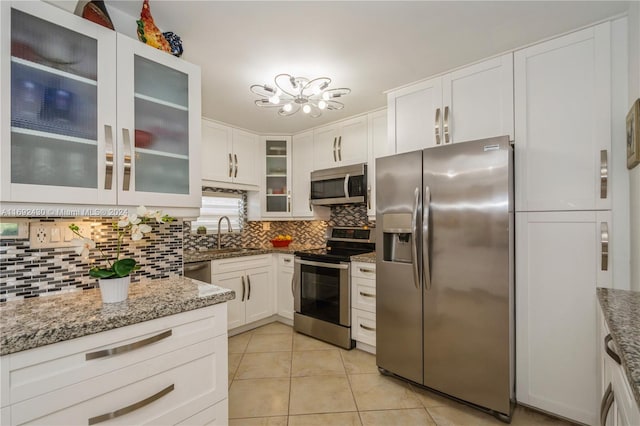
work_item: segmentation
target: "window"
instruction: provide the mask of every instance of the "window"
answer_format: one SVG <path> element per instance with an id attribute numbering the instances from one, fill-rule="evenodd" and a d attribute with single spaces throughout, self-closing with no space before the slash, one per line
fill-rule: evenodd
<path id="1" fill-rule="evenodd" d="M 191 229 L 194 233 L 199 226 L 205 226 L 208 232 L 217 232 L 218 222 L 221 217 L 226 216 L 229 218 L 233 232 L 241 232 L 242 195 L 238 194 L 211 192 L 203 192 L 202 202 L 202 206 L 200 210 L 200 215 L 197 220 L 191 222 Z M 228 232 L 228 227 L 225 219 L 221 224 L 221 232 Z"/>

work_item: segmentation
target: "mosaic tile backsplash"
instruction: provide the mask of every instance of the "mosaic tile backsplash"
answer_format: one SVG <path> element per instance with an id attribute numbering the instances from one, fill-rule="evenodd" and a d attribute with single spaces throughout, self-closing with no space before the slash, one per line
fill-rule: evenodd
<path id="1" fill-rule="evenodd" d="M 93 249 L 89 261 L 81 259 L 72 248 L 31 249 L 28 239 L 0 240 L 0 302 L 80 290 L 97 287 L 97 279 L 90 277 L 88 272 L 94 262 L 100 262 L 99 252 Z M 190 232 L 190 222 L 179 220 L 169 224 L 153 225 L 153 232 L 141 241 L 132 243 L 126 236 L 123 254 L 140 262 L 141 269 L 132 274 L 132 283 L 144 278 L 168 278 L 182 275 L 183 261 L 183 250 L 201 250 L 217 247 L 217 235 L 197 235 Z M 374 222 L 368 222 L 366 205 L 358 204 L 332 207 L 330 221 L 270 221 L 270 231 L 263 230 L 263 222 L 246 222 L 246 192 L 241 192 L 244 196 L 244 208 L 241 214 L 244 224 L 241 233 L 223 234 L 222 246 L 271 247 L 270 240 L 279 234 L 287 234 L 292 236 L 296 244 L 318 246 L 325 244 L 327 226 L 375 226 Z M 35 221 L 79 221 L 93 223 L 91 238 L 109 253 L 115 253 L 116 235 L 112 228 L 113 218 L 75 218 L 53 219 L 31 218 Z"/>
<path id="2" fill-rule="evenodd" d="M 0 302 L 80 290 L 97 287 L 97 279 L 89 277 L 89 270 L 95 262 L 102 262 L 98 250 L 92 250 L 88 260 L 81 259 L 71 247 L 39 249 L 31 249 L 29 239 L 13 239 L 0 241 Z M 142 267 L 130 275 L 133 283 L 144 278 L 156 279 L 181 276 L 183 264 L 182 248 L 183 232 L 183 221 L 179 220 L 168 224 L 151 224 L 153 229 L 151 235 L 147 234 L 143 240 L 134 243 L 126 236 L 121 250 L 124 256 L 136 259 Z M 92 234 L 86 236 L 93 239 L 108 254 L 116 253 L 116 232 L 112 228 L 113 218 L 104 218 L 64 218 L 60 221 L 92 222 Z M 56 220 L 35 218 L 31 220 L 52 221 Z"/>

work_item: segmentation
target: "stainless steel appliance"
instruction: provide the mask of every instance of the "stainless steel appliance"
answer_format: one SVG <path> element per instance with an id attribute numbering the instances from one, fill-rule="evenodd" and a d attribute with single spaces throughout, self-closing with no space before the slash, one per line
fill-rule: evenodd
<path id="1" fill-rule="evenodd" d="M 316 205 L 327 205 L 357 203 L 365 203 L 367 199 L 367 165 L 364 163 L 359 164 L 327 169 L 319 170 L 311 172 L 311 180 L 310 203 Z"/>
<path id="2" fill-rule="evenodd" d="M 212 283 L 211 266 L 211 261 L 200 261 L 198 262 L 184 263 L 184 276 L 190 278 L 194 279 L 208 283 Z"/>
<path id="3" fill-rule="evenodd" d="M 490 411 L 504 420 L 510 418 L 514 389 L 514 281 L 513 153 L 507 136 L 430 148 L 378 159 L 376 164 L 377 212 L 377 364 L 383 373 L 391 373 Z"/>
<path id="4" fill-rule="evenodd" d="M 348 349 L 353 348 L 354 343 L 351 337 L 351 323 L 350 256 L 375 251 L 375 237 L 374 230 L 364 227 L 333 227 L 328 230 L 328 240 L 325 248 L 312 250 L 296 251 L 295 254 L 292 290 L 294 297 L 294 330 Z"/>

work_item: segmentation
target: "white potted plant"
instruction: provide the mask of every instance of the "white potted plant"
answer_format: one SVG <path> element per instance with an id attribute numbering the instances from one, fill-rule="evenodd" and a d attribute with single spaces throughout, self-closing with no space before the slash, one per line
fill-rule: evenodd
<path id="1" fill-rule="evenodd" d="M 92 267 L 89 272 L 91 276 L 99 279 L 99 287 L 101 292 L 103 303 L 114 303 L 123 301 L 127 299 L 131 273 L 141 268 L 134 258 L 120 258 L 121 252 L 121 246 L 125 235 L 130 235 L 131 241 L 137 241 L 142 239 L 144 235 L 150 233 L 152 229 L 148 222 L 166 223 L 174 221 L 174 218 L 163 214 L 159 211 L 147 210 L 144 206 L 140 206 L 132 216 L 122 216 L 112 225 L 117 234 L 117 243 L 115 259 L 113 259 L 97 246 L 96 242 L 82 235 L 79 231 L 79 227 L 73 223 L 68 227 L 79 238 L 75 238 L 71 241 L 76 247 L 76 253 L 86 259 L 92 249 L 98 249 L 106 263 L 104 267 Z"/>

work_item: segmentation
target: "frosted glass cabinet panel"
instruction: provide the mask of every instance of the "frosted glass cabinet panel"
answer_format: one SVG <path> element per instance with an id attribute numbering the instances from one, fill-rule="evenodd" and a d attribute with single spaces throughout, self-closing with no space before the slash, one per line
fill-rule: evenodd
<path id="1" fill-rule="evenodd" d="M 200 72 L 198 67 L 134 40 L 118 34 L 118 69 L 129 69 L 133 72 L 120 74 L 118 82 L 118 135 L 119 179 L 118 197 L 119 203 L 173 206 L 177 207 L 199 205 L 201 193 L 199 147 L 200 131 Z"/>
<path id="2" fill-rule="evenodd" d="M 116 195 L 113 179 L 108 186 L 107 155 L 113 152 L 113 132 L 115 124 L 115 72 L 106 72 L 107 64 L 115 62 L 115 33 L 49 5 L 35 2 L 3 2 L 0 6 L 1 35 L 3 46 L 10 46 L 10 52 L 3 50 L 3 58 L 0 70 L 3 100 L 10 96 L 10 108 L 3 109 L 0 127 L 2 146 L 2 199 L 15 201 L 56 202 L 64 201 L 98 204 L 115 204 Z"/>
<path id="3" fill-rule="evenodd" d="M 271 137 L 262 137 L 260 146 L 262 151 L 262 156 L 264 163 L 264 186 L 262 206 L 262 216 L 267 217 L 291 217 L 291 190 L 290 186 L 291 178 L 291 137 Z"/>

